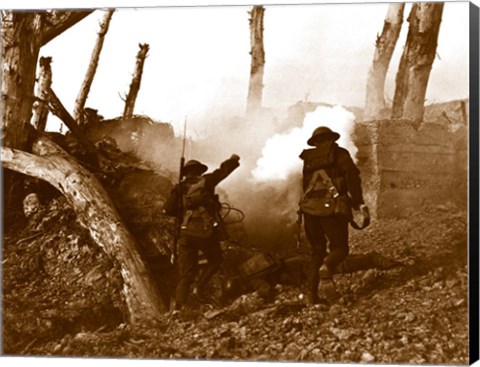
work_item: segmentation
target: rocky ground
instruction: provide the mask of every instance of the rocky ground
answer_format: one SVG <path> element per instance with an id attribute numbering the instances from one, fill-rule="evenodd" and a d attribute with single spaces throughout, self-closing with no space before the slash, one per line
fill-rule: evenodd
<path id="1" fill-rule="evenodd" d="M 297 286 L 277 285 L 275 298 L 268 302 L 264 301 L 255 293 L 243 295 L 227 307 L 200 305 L 193 311 L 176 315 L 167 314 L 156 327 L 131 327 L 124 322 L 124 303 L 121 295 L 122 281 L 117 263 L 107 257 L 82 228 L 75 224 L 75 216 L 61 197 L 52 201 L 41 215 L 31 218 L 28 223 L 19 222 L 17 228 L 9 228 L 4 237 L 3 258 L 3 353 L 7 355 L 123 357 L 138 358 L 340 362 L 454 364 L 468 364 L 467 239 L 467 217 L 465 211 L 447 207 L 425 208 L 424 212 L 406 219 L 386 219 L 375 221 L 364 231 L 351 231 L 352 253 L 375 251 L 401 262 L 402 266 L 388 270 L 373 269 L 350 275 L 336 275 L 335 280 L 341 298 L 331 306 L 320 305 L 305 307 L 302 300 L 302 290 Z"/>

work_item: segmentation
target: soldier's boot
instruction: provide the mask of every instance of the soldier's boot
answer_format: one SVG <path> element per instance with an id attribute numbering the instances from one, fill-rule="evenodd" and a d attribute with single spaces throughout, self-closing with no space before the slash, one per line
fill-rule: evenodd
<path id="1" fill-rule="evenodd" d="M 305 297 L 305 305 L 308 307 L 318 304 L 322 303 L 321 302 L 317 292 L 312 290 L 310 290 L 306 292 Z"/>
<path id="2" fill-rule="evenodd" d="M 308 279 L 307 284 L 307 286 L 305 290 L 305 304 L 307 307 L 319 304 L 321 301 L 318 292 L 319 279 L 317 275 L 316 275 L 310 279 Z"/>
<path id="3" fill-rule="evenodd" d="M 340 294 L 337 292 L 333 278 L 333 274 L 327 266 L 323 264 L 319 271 L 320 282 L 321 296 L 328 301 L 329 305 L 335 302 L 340 298 Z"/>

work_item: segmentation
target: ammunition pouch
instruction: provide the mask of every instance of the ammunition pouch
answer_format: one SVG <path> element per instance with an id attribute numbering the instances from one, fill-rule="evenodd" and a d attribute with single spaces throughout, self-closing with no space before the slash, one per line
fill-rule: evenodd
<path id="1" fill-rule="evenodd" d="M 200 238 L 209 238 L 213 234 L 215 229 L 219 224 L 207 211 L 204 207 L 200 207 L 194 210 L 186 210 L 181 226 L 180 233 L 183 236 L 188 236 Z"/>
<path id="2" fill-rule="evenodd" d="M 300 203 L 300 208 L 304 213 L 316 216 L 332 216 L 335 212 L 335 200 L 332 195 L 329 194 L 328 190 L 316 190 L 310 192 L 304 196 Z"/>

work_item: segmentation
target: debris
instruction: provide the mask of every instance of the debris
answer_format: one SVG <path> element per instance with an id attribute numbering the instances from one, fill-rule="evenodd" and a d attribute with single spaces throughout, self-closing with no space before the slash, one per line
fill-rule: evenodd
<path id="1" fill-rule="evenodd" d="M 368 352 L 363 352 L 361 356 L 361 362 L 364 363 L 373 363 L 371 362 L 375 361 L 375 357 Z"/>
<path id="2" fill-rule="evenodd" d="M 380 219 L 361 232 L 352 232 L 352 247 L 360 253 L 375 251 L 390 259 L 398 259 L 404 266 L 399 268 L 335 275 L 335 287 L 342 298 L 330 306 L 320 305 L 305 307 L 301 285 L 283 284 L 275 286 L 275 297 L 267 301 L 254 292 L 243 295 L 227 307 L 199 305 L 185 317 L 167 315 L 156 326 L 134 327 L 128 324 L 122 292 L 123 282 L 118 264 L 108 258 L 83 229 L 76 224 L 75 215 L 63 199 L 59 197 L 43 205 L 42 210 L 48 220 L 29 221 L 21 231 L 4 237 L 3 266 L 4 301 L 4 352 L 12 355 L 122 357 L 131 358 L 185 358 L 190 359 L 287 361 L 294 362 L 387 363 L 468 364 L 468 316 L 467 301 L 468 271 L 466 252 L 457 251 L 466 245 L 465 227 L 467 214 L 435 209 L 432 215 L 400 219 Z M 162 252 L 160 241 L 168 246 L 172 238 L 171 224 L 156 211 L 162 200 L 162 192 L 171 186 L 162 178 L 147 180 L 151 175 L 138 166 L 131 172 L 120 164 L 116 167 L 123 176 L 115 178 L 117 193 L 125 193 L 126 200 L 120 203 L 141 238 L 148 240 L 157 254 Z M 140 183 L 157 190 L 133 193 L 128 189 Z"/>

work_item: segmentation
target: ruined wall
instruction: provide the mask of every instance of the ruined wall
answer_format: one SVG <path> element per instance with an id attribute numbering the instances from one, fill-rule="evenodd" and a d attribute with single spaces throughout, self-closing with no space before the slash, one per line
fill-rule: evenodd
<path id="1" fill-rule="evenodd" d="M 357 155 L 358 165 L 361 170 L 366 201 L 375 217 L 404 217 L 420 213 L 428 206 L 452 206 L 467 207 L 468 147 L 467 143 L 468 135 L 465 126 L 453 130 L 444 124 L 436 123 L 415 124 L 402 120 L 384 120 L 358 123 L 355 132 L 355 142 L 359 149 Z"/>

